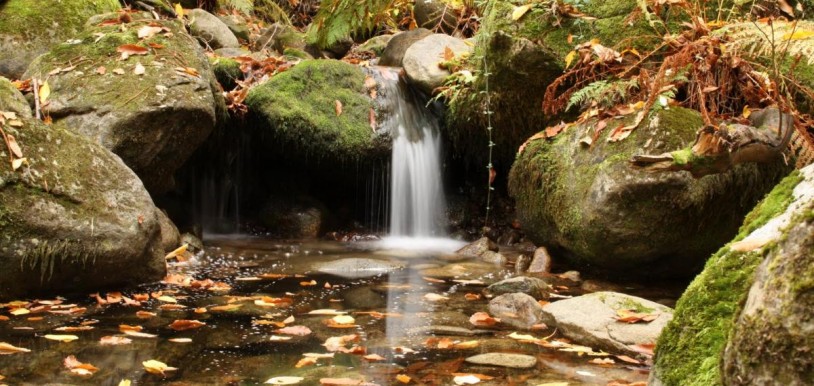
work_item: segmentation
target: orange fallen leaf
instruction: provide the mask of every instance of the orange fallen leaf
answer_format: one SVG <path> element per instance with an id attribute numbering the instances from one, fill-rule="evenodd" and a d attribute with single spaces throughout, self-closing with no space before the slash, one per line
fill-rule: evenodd
<path id="1" fill-rule="evenodd" d="M 643 363 L 640 361 L 625 355 L 615 355 L 616 358 L 624 362 L 639 365 Z"/>
<path id="2" fill-rule="evenodd" d="M 343 111 L 343 105 L 340 100 L 335 100 L 335 109 L 336 115 L 337 117 L 341 115 Z"/>
<path id="3" fill-rule="evenodd" d="M 592 364 L 603 365 L 611 365 L 616 364 L 614 360 L 610 358 L 595 358 L 591 360 L 588 362 Z"/>
<path id="4" fill-rule="evenodd" d="M 199 328 L 205 326 L 206 323 L 196 320 L 176 320 L 168 326 L 175 331 L 181 331 Z"/>
<path id="5" fill-rule="evenodd" d="M 317 359 L 315 358 L 307 357 L 301 359 L 295 364 L 295 368 L 303 368 L 301 367 L 312 365 L 317 363 Z"/>
<path id="6" fill-rule="evenodd" d="M 368 355 L 363 356 L 363 359 L 370 361 L 382 361 L 387 359 L 377 354 L 370 354 Z"/>
<path id="7" fill-rule="evenodd" d="M 464 296 L 465 299 L 469 301 L 471 301 L 478 300 L 482 298 L 482 296 L 481 294 L 473 293 L 466 293 Z"/>
<path id="8" fill-rule="evenodd" d="M 69 369 L 72 374 L 83 377 L 89 377 L 99 370 L 99 369 L 92 365 L 87 363 L 83 363 L 77 360 L 74 355 L 70 355 L 63 360 L 64 366 Z"/>
<path id="9" fill-rule="evenodd" d="M 631 324 L 641 322 L 650 322 L 658 318 L 659 314 L 657 313 L 638 313 L 633 310 L 624 309 L 622 310 L 617 310 L 617 315 L 616 319 L 617 321 Z"/>
<path id="10" fill-rule="evenodd" d="M 143 327 L 142 326 L 121 324 L 120 326 L 119 324 L 119 330 L 123 332 L 128 331 L 142 331 Z"/>
<path id="11" fill-rule="evenodd" d="M 312 280 L 310 281 L 303 281 L 299 283 L 301 287 L 302 286 L 313 286 L 317 285 L 317 284 L 316 280 Z"/>
<path id="12" fill-rule="evenodd" d="M 471 324 L 481 327 L 488 327 L 493 326 L 501 321 L 497 318 L 491 317 L 487 312 L 477 312 L 471 316 L 469 320 Z"/>
<path id="13" fill-rule="evenodd" d="M 137 311 L 136 314 L 137 317 L 141 319 L 147 319 L 156 316 L 157 314 L 152 312 L 144 311 Z"/>
<path id="14" fill-rule="evenodd" d="M 635 351 L 648 356 L 653 356 L 654 354 L 655 344 L 649 343 L 644 343 L 646 344 L 641 344 L 629 345 L 628 347 L 634 351 Z"/>
<path id="15" fill-rule="evenodd" d="M 311 334 L 312 332 L 308 327 L 299 325 L 297 326 L 288 326 L 274 331 L 282 334 L 300 336 L 305 336 Z"/>
<path id="16" fill-rule="evenodd" d="M 128 338 L 119 336 L 105 336 L 101 338 L 100 339 L 100 344 L 103 345 L 121 345 L 128 344 L 132 343 L 132 340 Z"/>
<path id="17" fill-rule="evenodd" d="M 23 353 L 30 352 L 31 350 L 19 347 L 17 347 L 5 342 L 0 342 L 0 355 L 5 355 L 17 353 Z"/>
<path id="18" fill-rule="evenodd" d="M 412 378 L 404 374 L 400 374 L 396 376 L 396 380 L 397 380 L 402 383 L 406 384 L 410 383 L 411 379 Z"/>
<path id="19" fill-rule="evenodd" d="M 92 326 L 63 326 L 65 327 L 61 327 L 54 329 L 54 331 L 65 332 L 72 332 L 85 331 L 94 329 L 94 327 Z"/>
<path id="20" fill-rule="evenodd" d="M 117 52 L 121 53 L 121 59 L 123 60 L 127 59 L 131 55 L 145 55 L 150 51 L 146 48 L 138 45 L 132 44 L 125 44 L 117 47 Z"/>

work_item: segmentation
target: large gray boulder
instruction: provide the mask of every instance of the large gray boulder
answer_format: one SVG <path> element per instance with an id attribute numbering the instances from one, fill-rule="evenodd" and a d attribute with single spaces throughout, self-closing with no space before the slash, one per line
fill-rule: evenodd
<path id="1" fill-rule="evenodd" d="M 651 301 L 633 296 L 612 292 L 598 292 L 551 303 L 543 307 L 543 321 L 550 326 L 555 326 L 560 332 L 578 344 L 626 355 L 638 355 L 638 351 L 630 346 L 654 344 L 665 326 L 672 318 L 672 309 Z M 656 318 L 649 322 L 629 323 L 617 320 L 619 310 L 629 310 L 642 314 L 651 315 Z"/>
<path id="2" fill-rule="evenodd" d="M 0 78 L 0 111 L 16 113 L 16 119 L 6 117 L 5 122 L 0 124 L 7 135 L 13 136 L 27 162 L 13 171 L 5 143 L 0 143 L 0 224 L 0 298 L 9 299 L 47 292 L 84 291 L 96 290 L 103 287 L 129 285 L 158 280 L 164 276 L 166 268 L 161 246 L 162 236 L 159 212 L 138 177 L 114 154 L 92 141 L 58 127 L 50 127 L 32 118 L 27 106 L 7 102 L 23 99 L 6 79 Z"/>
<path id="3" fill-rule="evenodd" d="M 723 360 L 723 380 L 726 385 L 753 385 L 757 384 L 808 385 L 814 384 L 814 354 L 811 350 L 814 345 L 814 320 L 812 316 L 814 301 L 812 294 L 814 287 L 814 195 L 814 165 L 800 171 L 805 180 L 793 190 L 794 201 L 786 211 L 736 244 L 736 248 L 751 248 L 760 249 L 771 242 L 778 242 L 775 247 L 768 248 L 768 253 L 757 269 L 745 304 L 738 317 L 726 348 Z"/>
<path id="4" fill-rule="evenodd" d="M 430 30 L 423 28 L 417 28 L 411 31 L 402 32 L 394 35 L 388 42 L 382 54 L 379 64 L 383 66 L 387 66 L 402 67 L 404 55 L 408 48 L 418 41 L 432 34 Z"/>
<path id="5" fill-rule="evenodd" d="M 509 176 L 509 193 L 516 199 L 517 215 L 528 238 L 538 245 L 545 245 L 559 256 L 608 270 L 642 276 L 685 276 L 697 272 L 710 254 L 733 237 L 745 215 L 789 170 L 779 156 L 773 164 L 741 164 L 722 174 L 695 179 L 687 172 L 649 173 L 632 168 L 629 161 L 633 154 L 641 152 L 656 154 L 684 149 L 694 141 L 696 130 L 703 125 L 699 112 L 677 107 L 657 112 L 650 121 L 643 122 L 624 140 L 609 143 L 608 136 L 617 125 L 627 124 L 632 118 L 608 125 L 598 138 L 592 140 L 596 121 L 571 126 L 552 139 L 536 139 L 529 142 L 518 156 Z"/>
<path id="6" fill-rule="evenodd" d="M 229 47 L 239 47 L 239 43 L 236 36 L 231 30 L 228 25 L 216 16 L 202 9 L 196 8 L 188 12 L 189 26 L 190 34 L 200 40 L 205 45 L 214 49 Z"/>
<path id="7" fill-rule="evenodd" d="M 9 0 L 0 2 L 0 71 L 0 76 L 12 78 L 20 78 L 30 63 L 39 55 L 49 50 L 51 46 L 64 42 L 72 38 L 81 31 L 86 20 L 95 14 L 120 10 L 121 6 L 117 0 L 66 0 L 45 2 L 38 0 Z"/>
<path id="8" fill-rule="evenodd" d="M 443 85 L 447 77 L 451 74 L 449 70 L 441 67 L 439 63 L 443 62 L 446 50 L 450 49 L 455 56 L 472 53 L 473 47 L 463 40 L 444 34 L 433 34 L 423 38 L 410 46 L 404 54 L 403 63 L 404 70 L 409 80 L 420 89 L 429 94 L 435 89 Z"/>
<path id="9" fill-rule="evenodd" d="M 98 142 L 118 155 L 141 179 L 152 194 L 159 194 L 172 188 L 174 184 L 173 174 L 206 138 L 214 127 L 218 113 L 225 110 L 222 98 L 206 57 L 196 42 L 187 35 L 182 24 L 176 21 L 153 21 L 172 33 L 160 32 L 151 37 L 141 39 L 136 35 L 143 23 L 93 27 L 77 37 L 74 43 L 55 46 L 52 50 L 35 61 L 26 73 L 26 77 L 47 78 L 51 93 L 43 110 L 53 118 L 54 126 L 81 134 Z M 137 45 L 147 51 L 144 55 L 133 54 L 124 60 L 118 51 L 124 44 Z M 151 48 L 148 43 L 159 44 L 161 48 Z M 88 59 L 75 61 L 83 57 Z"/>

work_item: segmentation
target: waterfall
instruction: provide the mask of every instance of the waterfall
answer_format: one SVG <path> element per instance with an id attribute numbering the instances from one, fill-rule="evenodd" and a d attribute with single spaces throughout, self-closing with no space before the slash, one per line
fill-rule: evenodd
<path id="1" fill-rule="evenodd" d="M 445 203 L 441 175 L 441 142 L 437 118 L 425 106 L 426 101 L 391 70 L 382 70 L 383 84 L 381 88 L 383 98 L 389 102 L 390 116 L 384 123 L 393 137 L 390 177 L 390 235 L 394 237 L 443 237 L 445 233 L 443 221 L 445 212 Z"/>

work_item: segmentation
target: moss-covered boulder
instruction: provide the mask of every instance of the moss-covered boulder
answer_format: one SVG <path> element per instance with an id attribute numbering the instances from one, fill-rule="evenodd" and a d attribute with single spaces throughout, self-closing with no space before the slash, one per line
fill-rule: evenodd
<path id="1" fill-rule="evenodd" d="M 810 215 L 814 182 L 814 168 L 810 167 L 802 172 L 795 172 L 787 177 L 749 213 L 736 237 L 708 260 L 704 269 L 692 282 L 677 303 L 673 319 L 663 331 L 657 343 L 655 361 L 649 385 L 681 385 L 698 386 L 719 385 L 724 383 L 721 371 L 725 346 L 733 333 L 739 313 L 759 266 L 766 276 L 766 269 L 785 266 L 777 261 L 780 256 L 791 257 L 788 263 L 795 267 L 793 274 L 785 274 L 781 280 L 788 280 L 791 291 L 776 299 L 778 304 L 790 304 L 781 300 L 794 293 L 792 288 L 802 289 L 809 277 L 810 265 L 798 265 L 801 255 L 789 256 L 786 251 L 807 247 L 809 260 L 811 255 L 811 232 L 801 236 L 799 227 L 810 227 Z M 761 368 L 753 361 L 768 361 L 767 367 L 781 368 L 779 362 L 793 357 L 811 364 L 811 353 L 799 352 L 793 344 L 778 349 L 777 342 L 787 341 L 790 336 L 787 332 L 781 335 L 762 335 L 764 340 L 751 341 L 754 347 L 734 347 L 729 350 L 753 356 L 745 361 L 754 369 Z M 794 308 L 783 314 L 769 315 L 759 311 L 768 318 L 766 326 L 785 322 L 783 317 L 810 318 L 810 308 Z M 767 384 L 789 384 L 781 380 L 792 378 L 795 372 L 782 375 Z M 808 191 L 806 200 L 797 199 L 802 191 L 797 188 L 804 180 Z M 742 319 L 753 320 L 756 309 Z M 765 332 L 751 325 L 748 332 Z M 783 229 L 789 224 L 792 232 L 784 235 Z M 782 365 L 795 366 L 801 363 L 793 361 Z M 741 381 L 746 382 L 758 379 L 744 377 Z M 807 368 L 801 365 L 796 370 L 805 372 Z M 799 347 L 811 347 L 811 340 Z M 738 329 L 746 328 L 738 321 Z M 775 358 L 760 355 L 781 355 Z M 796 298 L 805 302 L 805 296 Z M 783 222 L 775 218 L 786 217 Z"/>
<path id="2" fill-rule="evenodd" d="M 354 161 L 381 157 L 389 148 L 389 141 L 382 141 L 371 126 L 370 116 L 374 108 L 374 101 L 369 95 L 365 83 L 366 76 L 359 67 L 338 60 L 306 60 L 289 70 L 275 76 L 267 82 L 251 89 L 245 102 L 254 116 L 257 129 L 261 131 L 270 147 L 291 159 L 308 160 Z"/>
<path id="3" fill-rule="evenodd" d="M 75 41 L 58 45 L 32 63 L 25 76 L 47 79 L 51 92 L 43 111 L 53 118 L 54 126 L 79 133 L 95 140 L 118 155 L 141 179 L 152 194 L 159 194 L 172 188 L 174 172 L 209 134 L 214 127 L 218 113 L 223 107 L 223 100 L 206 56 L 196 42 L 186 33 L 182 24 L 176 21 L 150 21 L 165 29 L 151 37 L 139 39 L 136 31 L 147 25 L 146 21 L 137 20 L 123 25 L 92 27 L 75 37 Z M 140 46 L 144 55 L 126 45 Z M 131 54 L 126 60 L 120 50 L 125 50 Z"/>
<path id="4" fill-rule="evenodd" d="M 740 242 L 741 247 L 749 247 L 749 242 L 765 243 L 768 238 L 777 243 L 763 248 L 766 256 L 758 267 L 744 305 L 736 321 L 726 348 L 723 361 L 723 382 L 728 385 L 776 384 L 791 385 L 814 385 L 814 354 L 811 350 L 814 345 L 814 321 L 811 316 L 814 310 L 814 206 L 814 165 L 800 170 L 800 176 L 804 178 L 794 189 L 792 203 L 785 212 Z"/>
<path id="5" fill-rule="evenodd" d="M 12 78 L 20 78 L 28 66 L 36 57 L 45 52 L 53 45 L 69 40 L 82 30 L 85 22 L 90 16 L 100 13 L 115 11 L 121 8 L 118 0 L 67 0 L 43 2 L 36 0 L 7 0 L 0 3 L 0 53 L 0 75 Z"/>
<path id="6" fill-rule="evenodd" d="M 49 127 L 31 117 L 30 111 L 16 110 L 20 106 L 6 101 L 22 98 L 5 79 L 0 78 L 0 111 L 16 113 L 17 119 L 7 118 L 1 125 L 6 134 L 15 138 L 26 161 L 15 171 L 9 161 L 9 150 L 4 143 L 0 143 L 0 262 L 0 298 L 7 299 L 32 295 L 45 292 L 88 291 L 107 287 L 141 283 L 161 279 L 165 272 L 158 211 L 137 176 L 123 164 L 120 158 L 94 142 L 58 127 Z"/>
<path id="7" fill-rule="evenodd" d="M 725 173 L 698 179 L 685 172 L 646 173 L 632 168 L 628 161 L 635 152 L 658 153 L 685 148 L 694 141 L 696 130 L 702 126 L 700 114 L 692 110 L 677 107 L 654 113 L 653 119 L 644 122 L 626 139 L 616 142 L 607 142 L 609 133 L 632 118 L 611 123 L 590 146 L 586 145 L 594 134 L 595 121 L 570 127 L 552 139 L 532 140 L 518 157 L 510 173 L 509 189 L 516 202 L 518 216 L 527 235 L 535 244 L 550 247 L 578 262 L 608 270 L 638 275 L 686 276 L 699 270 L 708 256 L 735 234 L 744 214 L 789 171 L 779 158 L 775 164 L 752 164 L 740 165 Z"/>

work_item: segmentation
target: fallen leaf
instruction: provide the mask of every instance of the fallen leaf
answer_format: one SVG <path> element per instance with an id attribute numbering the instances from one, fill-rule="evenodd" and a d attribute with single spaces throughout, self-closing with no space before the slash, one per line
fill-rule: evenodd
<path id="1" fill-rule="evenodd" d="M 348 378 L 321 378 L 319 381 L 322 386 L 375 386 L 375 384 L 370 383 L 360 380 Z"/>
<path id="2" fill-rule="evenodd" d="M 342 315 L 347 314 L 347 312 L 338 310 L 330 309 L 316 309 L 318 310 L 313 310 L 307 313 L 310 315 Z"/>
<path id="3" fill-rule="evenodd" d="M 531 9 L 532 5 L 533 4 L 528 4 L 524 5 L 515 7 L 512 13 L 511 17 L 513 21 L 517 21 L 518 20 L 522 17 Z"/>
<path id="4" fill-rule="evenodd" d="M 12 169 L 15 171 L 19 169 L 24 163 L 27 163 L 27 158 L 17 158 L 12 161 Z"/>
<path id="5" fill-rule="evenodd" d="M 137 317 L 141 319 L 146 319 L 151 318 L 157 315 L 156 313 L 145 311 L 137 311 L 136 314 Z"/>
<path id="6" fill-rule="evenodd" d="M 301 286 L 315 286 L 317 285 L 317 281 L 316 280 L 313 280 L 309 281 L 303 281 L 298 284 Z"/>
<path id="7" fill-rule="evenodd" d="M 131 382 L 132 381 L 124 379 L 126 380 L 121 380 L 118 385 L 119 386 L 131 386 Z"/>
<path id="8" fill-rule="evenodd" d="M 8 147 L 14 156 L 18 158 L 22 158 L 23 156 L 22 150 L 18 143 L 17 142 L 14 136 L 10 134 L 6 134 L 6 139 L 8 146 Z"/>
<path id="9" fill-rule="evenodd" d="M 614 360 L 610 358 L 595 358 L 591 360 L 588 362 L 592 364 L 603 365 L 611 365 L 616 364 Z"/>
<path id="10" fill-rule="evenodd" d="M 616 358 L 622 361 L 629 363 L 639 365 L 643 363 L 640 361 L 625 355 L 615 355 Z"/>
<path id="11" fill-rule="evenodd" d="M 77 360 L 74 355 L 70 355 L 63 360 L 64 366 L 69 369 L 72 374 L 84 377 L 88 377 L 92 375 L 99 370 L 99 369 L 92 365 L 87 363 L 83 363 Z"/>
<path id="12" fill-rule="evenodd" d="M 310 357 L 306 357 L 301 359 L 295 364 L 295 368 L 301 368 L 307 366 L 313 365 L 317 363 L 317 359 L 315 358 Z"/>
<path id="13" fill-rule="evenodd" d="M 132 331 L 142 331 L 143 327 L 142 326 L 121 324 L 120 326 L 119 324 L 119 329 L 121 332 Z"/>
<path id="14" fill-rule="evenodd" d="M 136 75 L 142 75 L 144 74 L 146 70 L 144 66 L 140 63 L 137 63 L 134 69 L 133 73 Z"/>
<path id="15" fill-rule="evenodd" d="M 480 383 L 481 381 L 479 378 L 473 375 L 469 374 L 470 375 L 462 375 L 456 376 L 453 378 L 453 382 L 457 385 L 467 385 Z"/>
<path id="16" fill-rule="evenodd" d="M 435 302 L 443 301 L 449 299 L 449 297 L 434 293 L 428 293 L 424 295 L 424 299 L 428 301 Z"/>
<path id="17" fill-rule="evenodd" d="M 657 313 L 638 313 L 633 310 L 625 309 L 617 310 L 617 314 L 616 319 L 618 322 L 622 322 L 631 324 L 641 322 L 650 322 L 658 318 L 659 314 Z"/>
<path id="18" fill-rule="evenodd" d="M 482 298 L 482 296 L 481 294 L 473 293 L 466 293 L 464 296 L 465 299 L 469 301 L 471 301 L 478 300 Z"/>
<path id="19" fill-rule="evenodd" d="M 782 38 L 784 40 L 802 40 L 807 39 L 814 36 L 814 31 L 808 30 L 804 30 L 800 29 L 802 30 L 798 30 L 784 34 Z"/>
<path id="20" fill-rule="evenodd" d="M 273 335 L 268 339 L 271 341 L 287 341 L 292 339 L 292 337 L 288 336 L 283 336 Z"/>
<path id="21" fill-rule="evenodd" d="M 219 312 L 228 312 L 235 311 L 240 308 L 241 308 L 242 304 L 227 304 L 229 305 L 225 305 L 210 307 L 209 309 L 210 311 Z"/>
<path id="22" fill-rule="evenodd" d="M 31 350 L 19 347 L 17 347 L 5 342 L 0 342 L 0 355 L 5 355 L 17 353 L 21 353 L 30 352 Z"/>
<path id="23" fill-rule="evenodd" d="M 85 331 L 94 329 L 94 327 L 92 326 L 63 326 L 65 327 L 61 327 L 54 329 L 54 331 L 63 332 L 74 332 Z"/>
<path id="24" fill-rule="evenodd" d="M 58 341 L 63 342 L 69 342 L 80 339 L 78 338 L 80 337 L 73 335 L 62 335 L 48 334 L 43 336 L 45 339 Z"/>
<path id="25" fill-rule="evenodd" d="M 569 383 L 567 382 L 547 382 L 549 383 L 538 384 L 535 386 L 569 386 Z"/>
<path id="26" fill-rule="evenodd" d="M 177 368 L 171 367 L 164 363 L 156 360 L 151 359 L 147 361 L 141 362 L 146 371 L 153 374 L 166 375 L 165 372 L 168 371 L 172 371 L 177 370 Z"/>
<path id="27" fill-rule="evenodd" d="M 283 385 L 290 385 L 297 384 L 304 380 L 304 377 L 284 376 L 276 377 L 268 379 L 264 384 Z"/>
<path id="28" fill-rule="evenodd" d="M 117 69 L 112 70 L 113 73 L 119 75 L 124 75 L 125 71 L 124 70 L 120 68 L 115 68 Z"/>
<path id="29" fill-rule="evenodd" d="M 181 331 L 199 328 L 205 326 L 206 323 L 196 320 L 176 320 L 168 327 L 177 331 Z"/>
<path id="30" fill-rule="evenodd" d="M 282 328 L 274 331 L 282 334 L 300 336 L 310 335 L 312 331 L 306 326 L 290 326 L 288 327 Z"/>
<path id="31" fill-rule="evenodd" d="M 487 312 L 477 312 L 471 316 L 469 320 L 471 324 L 482 327 L 486 327 L 493 326 L 501 320 L 491 317 Z"/>
<path id="32" fill-rule="evenodd" d="M 572 50 L 566 56 L 564 60 L 565 60 L 565 68 L 568 68 L 576 57 L 577 52 Z"/>
<path id="33" fill-rule="evenodd" d="M 168 303 L 177 303 L 177 299 L 171 296 L 165 295 L 163 295 L 156 298 L 160 301 Z"/>
<path id="34" fill-rule="evenodd" d="M 576 371 L 576 374 L 588 377 L 595 377 L 595 374 L 592 373 L 587 371 L 578 371 L 580 370 Z"/>
<path id="35" fill-rule="evenodd" d="M 761 248 L 769 243 L 775 239 L 772 237 L 764 237 L 756 236 L 754 237 L 748 237 L 740 241 L 733 243 L 729 246 L 732 251 L 747 252 L 755 250 Z"/>
<path id="36" fill-rule="evenodd" d="M 39 91 L 39 97 L 40 103 L 44 105 L 47 101 L 48 97 L 49 97 L 51 92 L 50 87 L 47 81 L 45 81 L 39 88 L 38 93 Z"/>
<path id="37" fill-rule="evenodd" d="M 539 341 L 539 339 L 534 337 L 530 335 L 519 334 L 516 332 L 514 332 L 507 336 L 510 337 L 508 338 L 524 341 Z"/>
<path id="38" fill-rule="evenodd" d="M 174 343 L 191 343 L 193 339 L 189 338 L 171 338 L 167 340 Z"/>
<path id="39" fill-rule="evenodd" d="M 127 59 L 131 55 L 146 55 L 149 51 L 149 49 L 138 45 L 132 44 L 125 44 L 117 47 L 117 52 L 121 53 L 121 59 L 123 60 Z"/>
<path id="40" fill-rule="evenodd" d="M 184 261 L 180 259 L 183 258 L 183 257 L 186 252 L 188 248 L 188 244 L 186 243 L 166 255 L 165 254 L 165 259 L 168 260 L 173 258 L 177 258 L 182 261 Z"/>
<path id="41" fill-rule="evenodd" d="M 474 348 L 479 347 L 479 341 L 475 340 L 469 340 L 471 341 L 466 341 L 458 343 L 453 344 L 453 348 L 458 349 L 470 349 Z"/>
<path id="42" fill-rule="evenodd" d="M 654 351 L 655 345 L 656 344 L 648 343 L 646 344 L 641 344 L 629 345 L 628 347 L 634 351 L 635 351 L 648 356 L 653 356 L 654 354 L 653 349 Z"/>
<path id="43" fill-rule="evenodd" d="M 153 334 L 136 331 L 131 331 L 127 330 L 129 331 L 123 331 L 123 333 L 129 336 L 137 337 L 142 338 L 155 338 L 158 336 L 154 334 Z"/>
<path id="44" fill-rule="evenodd" d="M 358 342 L 360 338 L 358 334 L 350 334 L 352 335 L 347 335 L 327 338 L 323 345 L 326 349 L 326 350 L 330 352 L 343 351 L 344 347 L 350 343 Z"/>
<path id="45" fill-rule="evenodd" d="M 411 377 L 408 376 L 404 374 L 400 374 L 396 376 L 396 380 L 397 380 L 402 383 L 407 384 L 411 381 Z"/>
<path id="46" fill-rule="evenodd" d="M 337 117 L 341 115 L 343 111 L 343 106 L 340 100 L 335 100 L 335 109 L 336 115 Z"/>
<path id="47" fill-rule="evenodd" d="M 11 314 L 15 316 L 18 316 L 30 314 L 31 312 L 29 309 L 25 308 L 17 308 L 10 311 L 8 312 Z"/>
<path id="48" fill-rule="evenodd" d="M 745 118 L 749 118 L 749 117 L 751 114 L 751 110 L 750 110 L 748 105 L 745 105 L 743 108 L 742 113 L 742 117 Z"/>
<path id="49" fill-rule="evenodd" d="M 132 340 L 128 338 L 119 336 L 105 336 L 101 338 L 99 343 L 102 345 L 121 345 L 128 344 L 132 343 Z"/>
<path id="50" fill-rule="evenodd" d="M 177 18 L 180 19 L 184 18 L 184 10 L 180 3 L 175 3 L 174 8 Z"/>
<path id="51" fill-rule="evenodd" d="M 156 34 L 162 31 L 162 29 L 163 28 L 155 26 L 147 25 L 138 29 L 137 35 L 139 39 L 148 39 L 155 35 Z"/>

